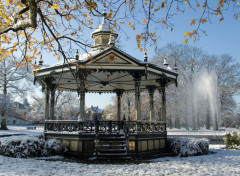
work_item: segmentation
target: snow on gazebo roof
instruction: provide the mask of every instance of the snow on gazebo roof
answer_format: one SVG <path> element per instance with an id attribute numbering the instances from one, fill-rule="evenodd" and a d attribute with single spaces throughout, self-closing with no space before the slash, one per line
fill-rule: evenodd
<path id="1" fill-rule="evenodd" d="M 35 80 L 39 82 L 44 87 L 48 84 L 56 85 L 60 90 L 79 91 L 79 86 L 84 86 L 84 89 L 89 92 L 113 92 L 119 89 L 126 91 L 135 91 L 135 83 L 136 75 L 141 81 L 140 89 L 145 89 L 150 86 L 159 87 L 160 82 L 166 82 L 163 84 L 168 84 L 177 83 L 177 78 L 178 74 L 169 67 L 161 67 L 147 62 L 147 58 L 144 63 L 116 47 L 115 46 L 115 41 L 118 35 L 115 33 L 111 32 L 109 26 L 104 16 L 102 23 L 92 34 L 94 41 L 94 45 L 91 51 L 79 55 L 75 58 L 69 58 L 62 62 L 52 65 L 48 67 L 42 68 L 35 73 Z"/>

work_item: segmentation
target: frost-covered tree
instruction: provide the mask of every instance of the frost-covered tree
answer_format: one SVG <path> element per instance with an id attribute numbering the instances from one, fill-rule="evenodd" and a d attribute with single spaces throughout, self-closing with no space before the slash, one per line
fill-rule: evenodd
<path id="1" fill-rule="evenodd" d="M 0 113 L 1 127 L 0 129 L 5 130 L 7 129 L 6 123 L 7 117 L 11 116 L 16 115 L 16 113 L 14 109 L 12 100 L 11 100 L 10 96 L 9 96 L 5 94 L 0 94 Z"/>
<path id="2" fill-rule="evenodd" d="M 170 64 L 173 69 L 176 62 L 179 74 L 178 81 L 178 88 L 170 87 L 168 90 L 167 99 L 170 103 L 168 109 L 172 113 L 168 113 L 171 119 L 175 119 L 180 117 L 181 124 L 188 124 L 190 119 L 192 122 L 192 128 L 194 129 L 201 125 L 201 126 L 205 125 L 207 128 L 211 128 L 209 123 L 217 128 L 217 127 L 220 122 L 224 125 L 226 110 L 234 110 L 234 103 L 233 96 L 237 94 L 240 88 L 240 63 L 236 62 L 230 55 L 211 55 L 198 48 L 184 45 L 170 44 L 158 51 L 157 56 L 153 58 L 152 62 L 161 66 L 162 61 L 165 56 L 169 59 Z M 220 107 L 218 113 L 217 111 L 213 117 L 210 101 L 207 97 L 203 96 L 196 97 L 196 91 L 200 85 L 202 93 L 207 87 L 202 86 L 204 80 L 200 80 L 200 76 L 207 72 L 209 74 L 215 73 L 213 74 L 217 76 L 217 81 L 211 80 L 210 82 L 216 82 L 214 93 L 216 93 L 216 106 Z M 176 102 L 171 99 L 182 102 L 175 106 L 170 106 Z M 217 114 L 222 119 L 217 119 Z M 174 116 L 172 112 L 176 112 Z"/>
<path id="3" fill-rule="evenodd" d="M 0 63 L 0 88 L 1 94 L 6 97 L 10 97 L 14 98 L 19 97 L 23 97 L 25 96 L 27 91 L 31 90 L 30 86 L 33 86 L 32 82 L 30 83 L 29 81 L 33 80 L 33 77 L 26 68 L 27 67 L 21 67 L 19 68 L 16 66 L 18 62 L 16 58 L 8 56 L 10 58 L 4 58 Z M 6 124 L 6 114 L 2 113 L 1 129 L 7 129 Z M 10 101 L 5 101 L 6 104 Z M 7 108 L 7 105 L 3 106 Z"/>
<path id="4" fill-rule="evenodd" d="M 70 116 L 78 117 L 79 113 L 80 104 L 78 96 L 77 97 L 76 93 L 70 92 L 65 92 L 57 91 L 56 96 L 55 117 L 55 119 L 59 119 L 66 120 L 70 118 Z"/>
<path id="5" fill-rule="evenodd" d="M 29 114 L 29 121 L 32 121 L 34 123 L 43 123 L 44 121 L 44 116 L 45 114 L 44 115 L 45 110 L 44 112 L 45 104 L 45 96 L 44 98 L 43 94 L 38 94 L 40 95 L 35 94 L 31 96 L 32 100 L 31 107 Z"/>

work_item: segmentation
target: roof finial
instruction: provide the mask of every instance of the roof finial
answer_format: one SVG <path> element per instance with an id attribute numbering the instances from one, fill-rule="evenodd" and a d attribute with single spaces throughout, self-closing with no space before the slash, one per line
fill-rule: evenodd
<path id="1" fill-rule="evenodd" d="M 174 70 L 177 71 L 178 70 L 176 60 L 175 58 L 175 63 Z"/>
<path id="2" fill-rule="evenodd" d="M 79 60 L 79 55 L 78 50 L 77 48 L 76 57 L 75 55 L 76 60 Z"/>
<path id="3" fill-rule="evenodd" d="M 145 51 L 144 58 L 144 62 L 148 62 L 148 57 L 146 52 Z"/>
<path id="4" fill-rule="evenodd" d="M 42 66 L 43 64 L 42 54 L 39 60 L 39 66 Z"/>
<path id="5" fill-rule="evenodd" d="M 166 67 L 168 67 L 169 64 L 168 64 L 166 56 L 164 57 L 164 61 L 163 65 Z"/>

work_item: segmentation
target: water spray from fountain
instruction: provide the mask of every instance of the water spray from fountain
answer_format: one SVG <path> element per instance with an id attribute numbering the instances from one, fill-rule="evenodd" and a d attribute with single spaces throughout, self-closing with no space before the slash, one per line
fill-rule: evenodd
<path id="1" fill-rule="evenodd" d="M 217 82 L 217 77 L 215 72 L 209 72 L 205 70 L 198 73 L 196 75 L 193 82 L 193 94 L 192 98 L 193 102 L 193 118 L 198 117 L 199 119 L 199 114 L 205 114 L 206 126 L 207 130 L 210 126 L 210 122 L 211 120 L 214 130 L 218 130 L 219 120 L 220 119 L 219 114 L 220 116 L 219 109 L 219 98 Z M 209 115 L 210 116 L 212 117 L 210 119 Z"/>

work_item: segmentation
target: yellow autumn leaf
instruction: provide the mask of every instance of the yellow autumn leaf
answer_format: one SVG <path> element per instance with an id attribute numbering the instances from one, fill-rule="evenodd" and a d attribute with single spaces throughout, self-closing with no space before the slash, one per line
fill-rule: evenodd
<path id="1" fill-rule="evenodd" d="M 135 6 L 132 5 L 130 10 L 133 11 L 135 7 Z"/>
<path id="2" fill-rule="evenodd" d="M 143 23 L 146 23 L 148 21 L 145 19 L 144 18 Z"/>
<path id="3" fill-rule="evenodd" d="M 189 34 L 189 32 L 185 32 L 184 34 L 184 38 L 186 38 Z"/>
<path id="4" fill-rule="evenodd" d="M 164 8 L 165 7 L 165 3 L 163 1 L 161 4 L 161 8 Z"/>
<path id="5" fill-rule="evenodd" d="M 188 43 L 188 39 L 186 39 L 182 42 L 185 43 L 187 44 Z"/>
<path id="6" fill-rule="evenodd" d="M 85 13 L 82 15 L 85 17 L 87 17 L 87 14 Z"/>
<path id="7" fill-rule="evenodd" d="M 149 4 L 148 3 L 148 0 L 145 0 L 145 5 Z"/>
<path id="8" fill-rule="evenodd" d="M 221 18 L 219 21 L 220 24 L 224 19 L 225 18 Z"/>
<path id="9" fill-rule="evenodd" d="M 156 12 L 160 10 L 160 7 L 156 8 L 158 9 L 154 9 L 154 12 Z"/>
<path id="10" fill-rule="evenodd" d="M 111 18 L 112 14 L 113 11 L 111 10 L 109 11 L 111 12 L 104 17 L 108 19 L 109 18 Z"/>
<path id="11" fill-rule="evenodd" d="M 54 4 L 50 7 L 54 10 L 56 10 L 58 5 L 59 4 Z"/>
<path id="12" fill-rule="evenodd" d="M 7 5 L 12 4 L 12 0 L 7 0 L 6 2 L 6 6 L 9 6 Z"/>
<path id="13" fill-rule="evenodd" d="M 197 8 L 201 7 L 200 6 L 199 2 L 198 4 L 197 2 Z"/>
<path id="14" fill-rule="evenodd" d="M 145 53 L 147 53 L 147 49 L 145 49 Z"/>
<path id="15" fill-rule="evenodd" d="M 183 2 L 188 3 L 188 1 L 186 0 Z"/>
<path id="16" fill-rule="evenodd" d="M 143 47 L 140 47 L 140 51 L 142 52 L 143 51 Z"/>
<path id="17" fill-rule="evenodd" d="M 190 25 L 194 25 L 196 23 L 195 19 L 192 19 Z"/>

